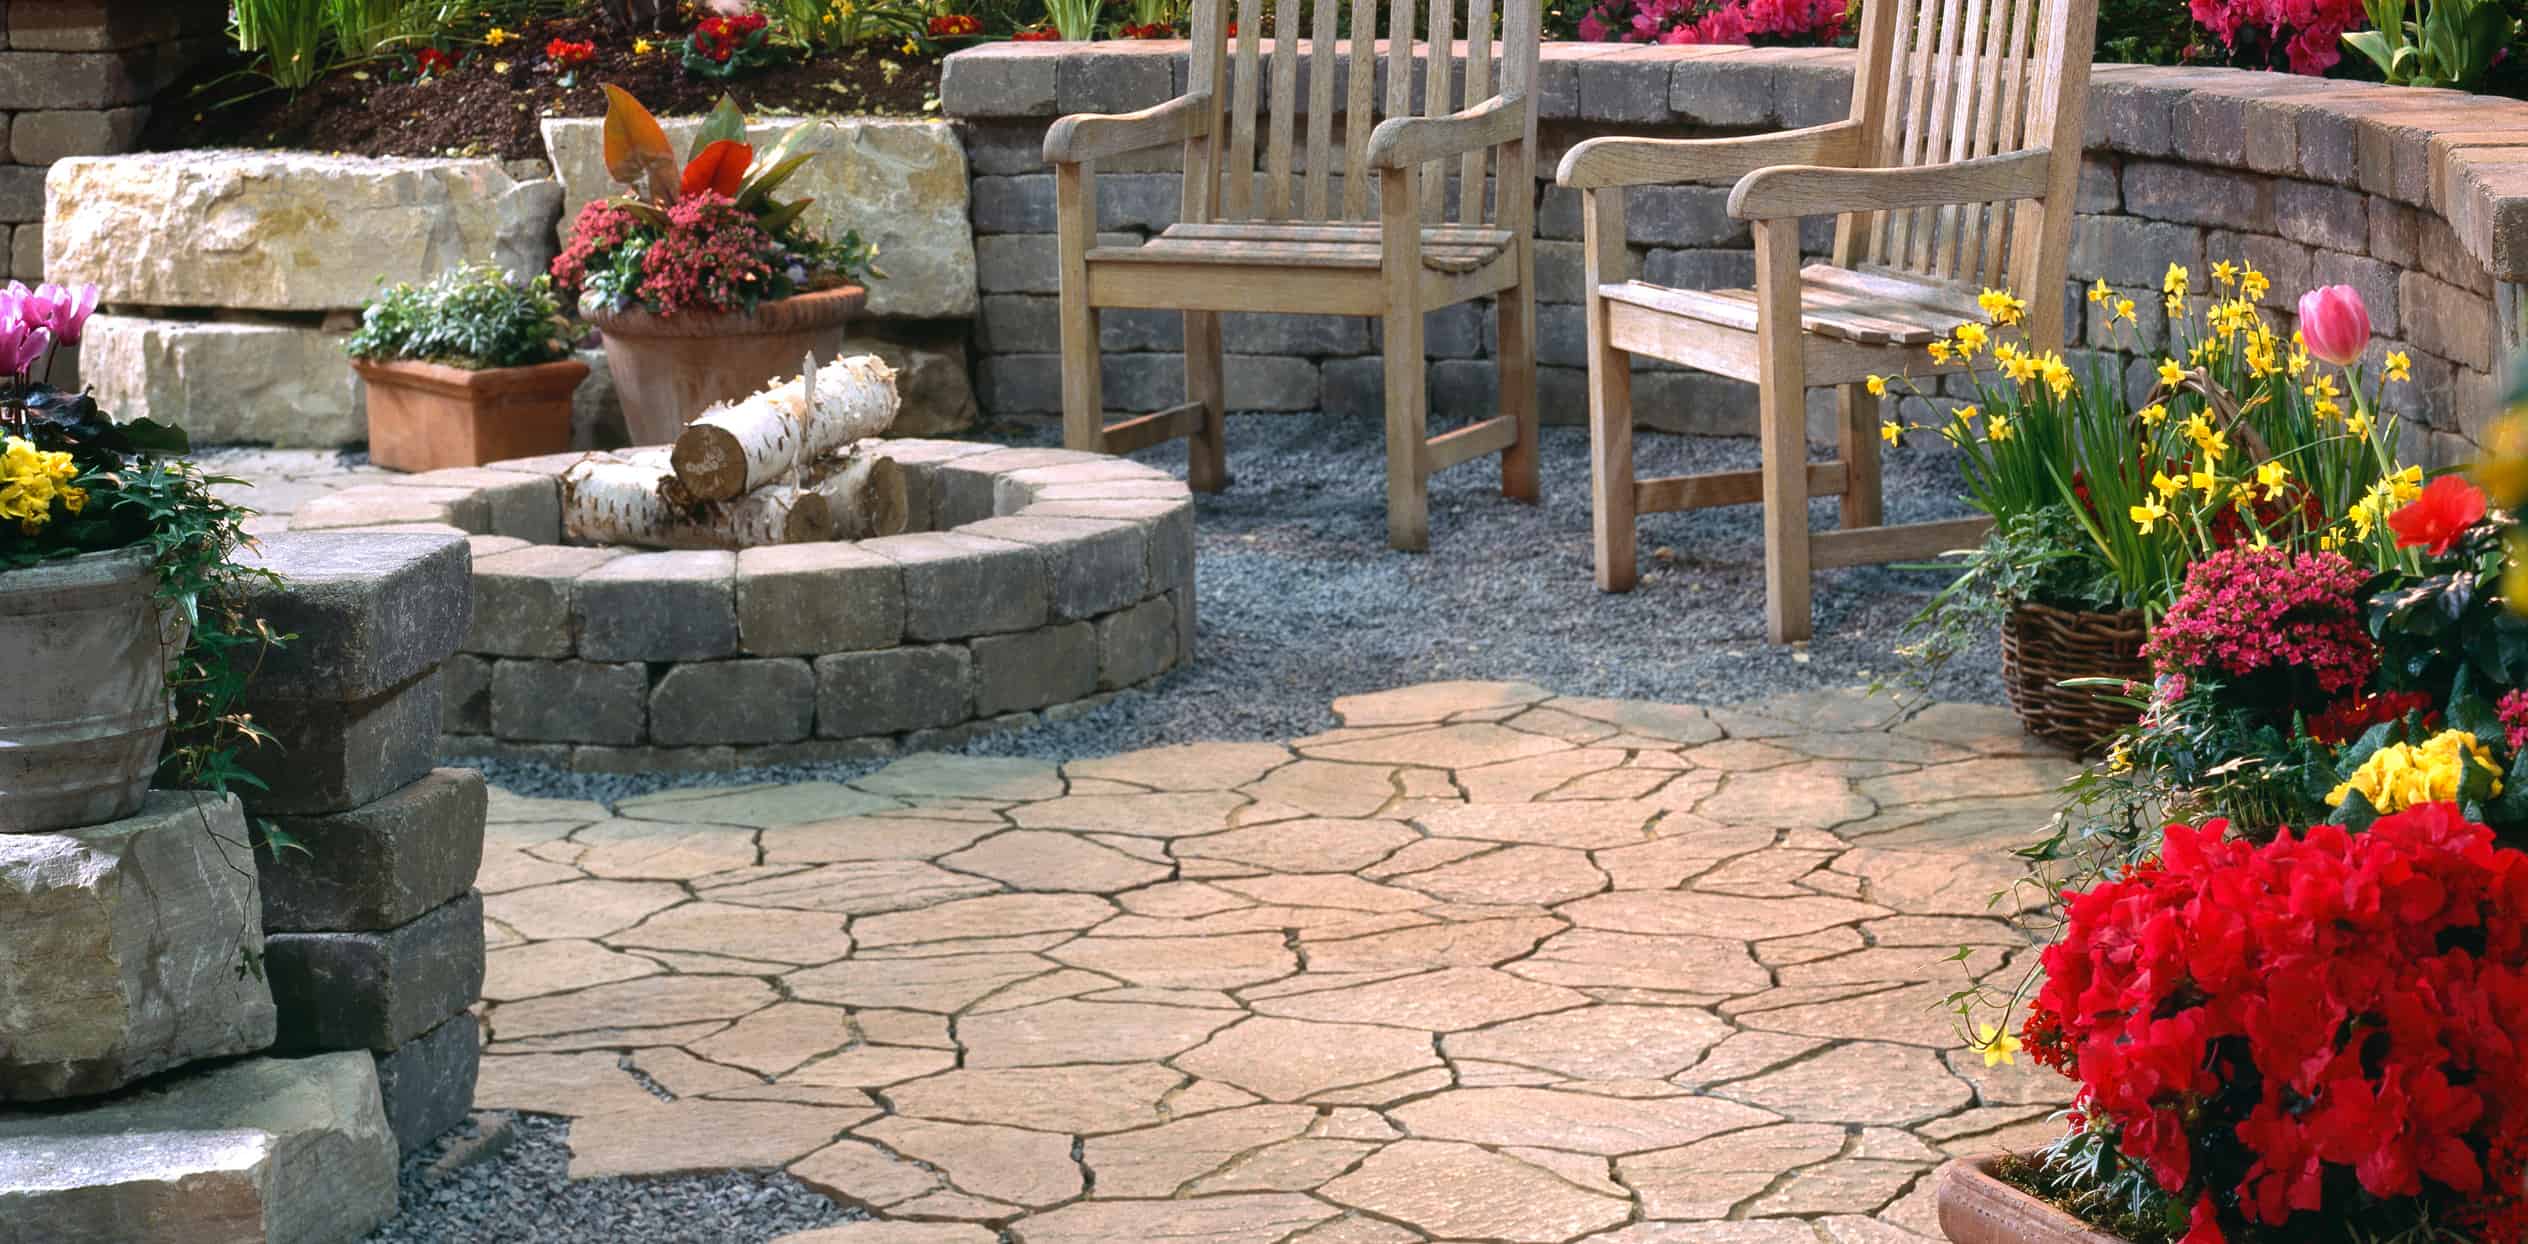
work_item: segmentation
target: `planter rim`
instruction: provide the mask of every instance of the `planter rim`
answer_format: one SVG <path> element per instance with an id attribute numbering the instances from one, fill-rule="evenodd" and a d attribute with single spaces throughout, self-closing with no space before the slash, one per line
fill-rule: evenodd
<path id="1" fill-rule="evenodd" d="M 105 584 L 146 573 L 153 559 L 147 546 L 135 544 L 116 549 L 92 551 L 23 567 L 0 570 L 0 591 Z"/>
<path id="2" fill-rule="evenodd" d="M 586 312 L 582 317 L 607 334 L 630 337 L 715 337 L 773 334 L 838 326 L 861 310 L 869 293 L 864 285 L 852 284 L 760 303 L 753 311 L 659 315 L 644 310 Z"/>
<path id="3" fill-rule="evenodd" d="M 1941 1227 L 1951 1240 L 1972 1244 L 1984 1244 L 1988 1241 L 2014 1241 L 2029 1244 L 2131 1244 L 2126 1238 L 2104 1232 L 2062 1209 L 1999 1178 L 1992 1172 L 1999 1155 L 1953 1158 L 1935 1170 L 1935 1198 L 1941 1210 Z M 2005 1224 L 1983 1219 L 1985 1224 L 2001 1230 L 2000 1234 L 1960 1236 L 1949 1219 L 1948 1209 L 1972 1199 L 1991 1205 L 2006 1205 L 2013 1221 Z"/>
<path id="4" fill-rule="evenodd" d="M 469 369 L 419 360 L 372 360 L 351 358 L 351 367 L 367 382 L 405 385 L 451 396 L 465 396 L 522 391 L 567 391 L 576 388 L 591 372 L 588 364 L 574 357 L 541 364 L 503 368 Z"/>

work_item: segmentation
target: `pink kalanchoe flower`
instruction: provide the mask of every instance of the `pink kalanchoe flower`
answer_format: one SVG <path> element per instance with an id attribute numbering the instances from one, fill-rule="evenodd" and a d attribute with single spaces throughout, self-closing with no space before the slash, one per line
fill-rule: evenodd
<path id="1" fill-rule="evenodd" d="M 2356 362 L 2366 348 L 2372 335 L 2371 320 L 2359 293 L 2352 286 L 2340 284 L 2320 287 L 2304 293 L 2298 302 L 2299 329 L 2309 355 L 2340 367 Z"/>

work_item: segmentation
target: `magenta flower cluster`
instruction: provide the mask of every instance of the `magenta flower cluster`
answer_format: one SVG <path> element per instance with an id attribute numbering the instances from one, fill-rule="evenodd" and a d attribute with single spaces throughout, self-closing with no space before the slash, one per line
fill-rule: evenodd
<path id="1" fill-rule="evenodd" d="M 740 209 L 730 197 L 705 190 L 682 200 L 668 211 L 669 227 L 650 247 L 644 258 L 640 297 L 666 316 L 687 312 L 724 312 L 753 308 L 785 254 L 752 215 Z"/>
<path id="2" fill-rule="evenodd" d="M 576 217 L 567 243 L 548 269 L 566 305 L 575 305 L 589 275 L 589 267 L 637 235 L 641 227 L 636 217 L 617 200 L 603 199 L 587 202 Z"/>
<path id="3" fill-rule="evenodd" d="M 0 373 L 21 382 L 56 345 L 78 345 L 84 334 L 84 326 L 98 304 L 99 288 L 90 283 L 76 288 L 47 283 L 31 288 L 13 280 L 0 294 Z"/>
<path id="4" fill-rule="evenodd" d="M 2284 49 L 2293 73 L 2320 75 L 2332 68 L 2341 57 L 2341 35 L 2368 26 L 2368 16 L 2361 0 L 2190 0 L 2190 12 L 2196 22 L 2212 31 L 2226 47 L 2235 47 L 2240 30 L 2253 30 Z"/>
<path id="5" fill-rule="evenodd" d="M 2153 630 L 2145 652 L 2159 672 L 2236 680 L 2270 672 L 2305 676 L 2327 695 L 2339 695 L 2365 685 L 2377 668 L 2378 652 L 2361 625 L 2357 592 L 2365 576 L 2347 558 L 2330 551 L 2293 554 L 2281 549 L 2239 546 L 2218 552 L 2192 565 L 2177 599 Z"/>
<path id="6" fill-rule="evenodd" d="M 1840 35 L 1850 13 L 1846 0 L 1602 0 L 1581 17 L 1577 30 L 1583 40 L 1671 44 L 1743 44 L 1762 38 L 1773 42 L 1831 43 Z"/>
<path id="7" fill-rule="evenodd" d="M 2507 743 L 2514 751 L 2528 745 L 2528 691 L 2512 690 L 2504 694 L 2497 703 L 2496 710 L 2498 719 L 2505 728 Z"/>

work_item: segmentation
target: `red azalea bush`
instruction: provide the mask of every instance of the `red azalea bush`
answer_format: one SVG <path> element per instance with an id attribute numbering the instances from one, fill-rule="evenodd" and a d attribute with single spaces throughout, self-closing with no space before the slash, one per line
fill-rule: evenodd
<path id="1" fill-rule="evenodd" d="M 2190 0 L 2190 11 L 2195 21 L 2215 34 L 2227 48 L 2236 49 L 2242 33 L 2264 45 L 2282 47 L 2293 73 L 2323 75 L 2341 59 L 2341 35 L 2368 27 L 2369 21 L 2362 0 Z"/>
<path id="2" fill-rule="evenodd" d="M 1744 43 L 1818 45 L 1832 44 L 1842 33 L 1851 13 L 1846 0 L 1597 0 L 1580 19 L 1577 32 L 1583 40 L 1673 44 Z"/>
<path id="3" fill-rule="evenodd" d="M 2515 1244 L 2528 1220 L 2520 1204 L 2528 1151 L 2528 860 L 2447 804 L 2431 804 L 2379 819 L 2363 834 L 2325 825 L 2260 844 L 2224 840 L 2226 822 L 2169 826 L 2161 853 L 2119 878 L 2067 895 L 2067 933 L 2043 953 L 2044 982 L 2021 1033 L 2035 1058 L 2080 1082 L 2073 1145 L 2111 1143 L 2187 1215 L 2186 1244 L 2215 1244 L 2233 1237 L 2299 1240 L 2388 1236 L 2421 1220 L 2469 1229 L 2482 1244 Z"/>
<path id="4" fill-rule="evenodd" d="M 2365 686 L 2377 668 L 2378 651 L 2364 629 L 2360 601 L 2366 575 L 2341 554 L 2329 551 L 2292 553 L 2277 547 L 2240 546 L 2218 551 L 2190 566 L 2178 598 L 2152 630 L 2144 652 L 2161 674 L 2184 674 L 2199 682 L 2207 677 L 2241 691 L 2285 720 L 2293 710 L 2314 711 Z"/>

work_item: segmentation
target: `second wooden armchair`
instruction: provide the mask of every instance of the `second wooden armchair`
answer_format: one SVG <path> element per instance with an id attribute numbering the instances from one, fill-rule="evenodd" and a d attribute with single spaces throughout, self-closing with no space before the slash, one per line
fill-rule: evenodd
<path id="1" fill-rule="evenodd" d="M 1956 370 L 1930 360 L 1923 347 L 1979 313 L 1979 291 L 2003 286 L 2025 301 L 2027 337 L 2038 350 L 2060 346 L 2072 208 L 2079 172 L 2096 0 L 1876 0 L 1864 8 L 1849 119 L 1791 132 L 1721 140 L 1595 139 L 1576 145 L 1561 163 L 1557 180 L 1582 192 L 1597 584 L 1609 592 L 1635 585 L 1637 514 L 1759 501 L 1763 505 L 1769 636 L 1778 643 L 1810 636 L 1812 569 L 1918 558 L 1973 542 L 1984 519 L 1883 526 L 1877 401 L 1862 384 L 1869 375 Z M 1759 385 L 1760 470 L 1642 480 L 1633 471 L 1630 356 L 1661 358 Z M 1752 290 L 1679 290 L 1628 279 L 1623 188 L 1689 182 L 1735 182 L 1728 210 L 1753 227 L 1757 276 Z M 1837 461 L 1810 464 L 1806 450 L 1805 390 L 1838 387 Z M 1838 215 L 1831 263 L 1802 266 L 1800 217 Z M 1811 495 L 1840 495 L 1842 531 L 1811 532 L 1807 509 Z"/>

